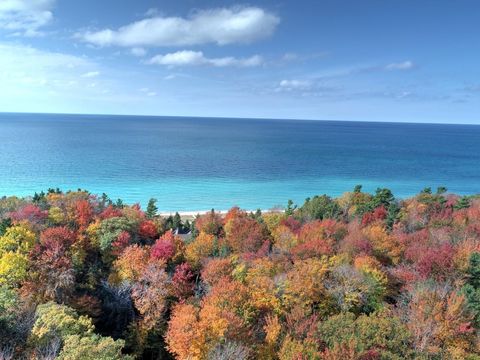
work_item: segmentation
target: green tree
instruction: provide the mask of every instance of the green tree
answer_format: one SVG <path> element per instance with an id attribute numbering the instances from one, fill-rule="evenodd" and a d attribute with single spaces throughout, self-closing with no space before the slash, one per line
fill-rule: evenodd
<path id="1" fill-rule="evenodd" d="M 15 319 L 15 314 L 14 309 L 17 307 L 18 297 L 15 291 L 5 286 L 0 286 L 0 344 L 7 344 L 13 340 L 14 325 Z"/>
<path id="2" fill-rule="evenodd" d="M 397 360 L 412 358 L 411 347 L 410 343 L 411 339 L 410 334 L 399 318 L 395 316 L 388 310 L 381 310 L 369 315 L 360 315 L 357 319 L 353 313 L 343 313 L 330 317 L 325 322 L 320 322 L 318 327 L 319 337 L 325 344 L 328 349 L 334 349 L 340 347 L 347 347 L 353 340 L 353 346 L 357 354 L 363 354 L 375 349 L 379 354 L 379 359 L 399 359 Z"/>
<path id="3" fill-rule="evenodd" d="M 4 235 L 7 230 L 12 224 L 12 222 L 10 218 L 7 218 L 0 220 L 0 236 Z"/>
<path id="4" fill-rule="evenodd" d="M 118 237 L 123 231 L 129 232 L 130 233 L 136 228 L 137 224 L 135 220 L 124 217 L 114 217 L 103 220 L 100 226 L 98 233 L 99 241 L 101 250 L 105 251 L 110 249 L 111 245 Z"/>
<path id="5" fill-rule="evenodd" d="M 390 231 L 392 229 L 394 224 L 398 218 L 400 210 L 400 208 L 396 203 L 392 203 L 389 207 L 387 211 L 387 217 L 385 221 L 387 227 Z"/>
<path id="6" fill-rule="evenodd" d="M 61 340 L 65 340 L 67 336 L 75 335 L 84 336 L 89 336 L 93 334 L 94 326 L 91 319 L 86 316 L 81 316 L 73 309 L 67 306 L 57 304 L 53 302 L 48 302 L 37 307 L 34 325 L 31 331 L 30 342 L 36 346 L 43 346 L 56 338 Z"/>
<path id="7" fill-rule="evenodd" d="M 172 224 L 172 228 L 175 229 L 182 229 L 182 222 L 181 217 L 178 212 L 176 212 L 173 218 Z"/>
<path id="8" fill-rule="evenodd" d="M 464 196 L 460 198 L 454 206 L 454 209 L 458 210 L 470 207 L 470 201 L 468 197 L 466 196 Z"/>
<path id="9" fill-rule="evenodd" d="M 59 360 L 88 360 L 92 359 L 99 360 L 134 360 L 132 356 L 122 354 L 122 350 L 124 345 L 124 340 L 114 340 L 110 337 L 103 337 L 98 335 L 84 336 L 84 337 L 77 335 L 70 335 L 65 338 L 63 348 L 58 357 Z"/>
<path id="10" fill-rule="evenodd" d="M 313 220 L 317 219 L 320 220 L 324 219 L 329 218 L 335 219 L 339 217 L 341 213 L 341 209 L 339 205 L 333 199 L 326 195 L 322 195 L 320 196 L 316 196 L 311 199 L 307 198 L 305 202 L 299 210 L 300 215 L 303 219 L 308 220 Z"/>
<path id="11" fill-rule="evenodd" d="M 294 205 L 293 201 L 290 199 L 289 198 L 287 205 L 287 207 L 285 211 L 285 215 L 290 216 L 292 216 L 293 215 L 295 210 L 297 207 L 297 205 Z"/>
<path id="12" fill-rule="evenodd" d="M 157 199 L 153 198 L 151 198 L 148 202 L 147 208 L 145 213 L 148 219 L 150 219 L 154 218 L 157 214 L 158 209 L 156 205 Z"/>
<path id="13" fill-rule="evenodd" d="M 171 229 L 174 230 L 178 229 L 182 230 L 183 228 L 183 224 L 181 218 L 181 217 L 177 211 L 173 217 L 171 215 L 166 219 L 165 226 L 167 229 Z"/>
<path id="14" fill-rule="evenodd" d="M 102 193 L 101 197 L 100 198 L 100 209 L 102 210 L 109 206 L 113 205 L 113 203 L 112 201 L 106 193 Z"/>
<path id="15" fill-rule="evenodd" d="M 391 204 L 395 202 L 395 198 L 393 194 L 390 189 L 384 188 L 378 188 L 372 200 L 371 201 L 371 210 L 372 210 L 382 205 L 386 208 L 388 209 L 389 208 Z"/>
<path id="16" fill-rule="evenodd" d="M 480 253 L 474 252 L 470 257 L 469 262 L 469 266 L 467 270 L 466 280 L 466 284 L 464 285 L 462 290 L 467 300 L 467 305 L 474 315 L 475 316 L 474 321 L 476 327 L 480 329 Z"/>
<path id="17" fill-rule="evenodd" d="M 439 195 L 446 193 L 449 190 L 446 188 L 447 187 L 441 186 L 437 188 L 437 192 L 435 192 Z"/>
<path id="18" fill-rule="evenodd" d="M 92 320 L 86 316 L 81 316 L 73 309 L 67 306 L 51 302 L 37 306 L 34 324 L 32 328 L 29 340 L 30 345 L 37 349 L 47 346 L 53 342 L 59 341 L 61 350 L 57 359 L 68 360 L 84 360 L 91 359 L 102 360 L 133 359 L 132 357 L 123 355 L 121 352 L 125 342 L 121 340 L 114 341 L 111 337 L 103 337 L 94 333 L 94 326 Z"/>

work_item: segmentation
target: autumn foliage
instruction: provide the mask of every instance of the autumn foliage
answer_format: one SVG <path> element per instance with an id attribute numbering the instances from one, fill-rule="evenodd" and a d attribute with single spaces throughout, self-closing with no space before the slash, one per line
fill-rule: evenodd
<path id="1" fill-rule="evenodd" d="M 461 197 L 441 191 L 434 193 L 428 188 L 411 198 L 398 201 L 388 189 L 378 189 L 373 195 L 356 189 L 336 199 L 326 196 L 316 196 L 297 207 L 290 202 L 285 212 L 250 213 L 234 206 L 226 215 L 213 210 L 186 221 L 180 217 L 163 218 L 152 211 L 145 213 L 139 205 L 128 205 L 81 191 L 63 193 L 58 190 L 37 194 L 32 198 L 0 198 L 0 359 L 199 359 L 286 359 L 353 360 L 398 359 L 480 359 L 480 197 Z"/>

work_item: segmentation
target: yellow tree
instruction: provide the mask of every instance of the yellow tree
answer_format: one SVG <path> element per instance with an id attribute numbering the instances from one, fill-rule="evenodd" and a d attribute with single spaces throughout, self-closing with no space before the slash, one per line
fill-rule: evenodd
<path id="1" fill-rule="evenodd" d="M 325 288 L 325 282 L 329 269 L 329 265 L 327 259 L 323 258 L 308 258 L 310 259 L 296 261 L 292 269 L 287 272 L 284 287 L 283 301 L 287 311 L 297 306 L 301 307 L 306 313 L 310 313 L 315 310 L 323 314 L 327 314 L 330 310 L 331 302 Z"/>

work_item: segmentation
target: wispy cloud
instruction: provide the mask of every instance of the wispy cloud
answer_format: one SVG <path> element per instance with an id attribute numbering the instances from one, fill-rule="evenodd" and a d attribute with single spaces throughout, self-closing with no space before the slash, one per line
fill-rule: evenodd
<path id="1" fill-rule="evenodd" d="M 302 79 L 285 79 L 278 82 L 273 88 L 273 92 L 277 94 L 284 94 L 290 97 L 320 97 L 324 98 L 328 97 L 331 99 L 338 97 L 341 92 L 337 86 L 323 82 L 321 79 L 307 78 Z"/>
<path id="2" fill-rule="evenodd" d="M 147 53 L 146 49 L 139 47 L 135 47 L 130 50 L 131 54 L 138 57 L 142 57 L 146 55 Z"/>
<path id="3" fill-rule="evenodd" d="M 34 36 L 40 35 L 42 33 L 38 30 L 51 22 L 53 18 L 53 14 L 52 11 L 56 0 L 0 0 L 0 28 L 9 32 L 15 35 Z"/>
<path id="4" fill-rule="evenodd" d="M 100 75 L 100 72 L 98 71 L 89 71 L 91 72 L 87 72 L 81 75 L 81 77 L 86 78 L 92 78 L 96 77 Z"/>
<path id="5" fill-rule="evenodd" d="M 151 97 L 156 96 L 157 94 L 157 92 L 150 90 L 152 89 L 146 88 L 143 88 L 139 89 L 140 92 L 145 94 L 146 96 Z"/>
<path id="6" fill-rule="evenodd" d="M 406 61 L 397 63 L 393 63 L 386 65 L 385 69 L 390 70 L 409 70 L 413 68 L 414 68 L 415 64 L 412 61 L 408 60 Z"/>
<path id="7" fill-rule="evenodd" d="M 200 51 L 185 50 L 163 55 L 157 55 L 150 59 L 147 63 L 150 64 L 162 65 L 174 67 L 175 66 L 205 66 L 226 67 L 230 66 L 245 67 L 252 67 L 261 65 L 263 62 L 263 58 L 257 55 L 247 58 L 222 57 L 220 58 L 208 58 Z"/>
<path id="8" fill-rule="evenodd" d="M 322 52 L 318 52 L 307 54 L 301 54 L 290 52 L 286 53 L 281 57 L 281 61 L 285 63 L 289 63 L 299 61 L 303 62 L 304 61 L 314 60 L 327 57 L 330 53 L 328 51 L 324 51 Z"/>
<path id="9" fill-rule="evenodd" d="M 480 85 L 471 85 L 464 87 L 463 91 L 464 90 L 468 92 L 475 93 L 480 93 Z"/>
<path id="10" fill-rule="evenodd" d="M 50 52 L 41 50 L 28 46 L 11 43 L 0 43 L 0 97 L 8 97 L 17 94 L 22 94 L 27 93 L 32 94 L 45 93 L 45 90 L 38 90 L 37 88 L 41 87 L 49 91 L 56 91 L 63 92 L 68 89 L 69 91 L 73 88 L 83 91 L 88 85 L 92 78 L 96 77 L 98 72 L 93 70 L 99 66 L 97 64 L 85 58 L 57 52 Z"/>
<path id="11" fill-rule="evenodd" d="M 277 88 L 278 91 L 286 91 L 303 90 L 310 89 L 313 85 L 312 81 L 306 80 L 298 80 L 294 79 L 292 80 L 281 80 Z"/>
<path id="12" fill-rule="evenodd" d="M 279 17 L 258 7 L 236 7 L 232 8 L 222 8 L 199 11 L 187 18 L 154 16 L 152 12 L 150 17 L 127 25 L 115 30 L 107 29 L 76 34 L 76 37 L 87 43 L 99 46 L 121 46 L 125 47 L 164 46 L 177 46 L 196 45 L 212 43 L 223 45 L 237 43 L 250 43 L 269 36 L 274 32 L 280 21 Z"/>
<path id="13" fill-rule="evenodd" d="M 160 14 L 160 12 L 158 8 L 152 8 L 148 9 L 145 13 L 146 18 L 147 17 L 151 17 L 156 16 Z"/>

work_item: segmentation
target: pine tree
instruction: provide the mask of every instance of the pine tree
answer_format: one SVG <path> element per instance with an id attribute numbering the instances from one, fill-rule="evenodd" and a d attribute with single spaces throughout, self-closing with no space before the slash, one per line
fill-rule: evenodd
<path id="1" fill-rule="evenodd" d="M 157 214 L 158 209 L 156 205 L 157 200 L 155 198 L 151 198 L 148 202 L 146 213 L 147 218 L 150 219 L 154 218 Z"/>

